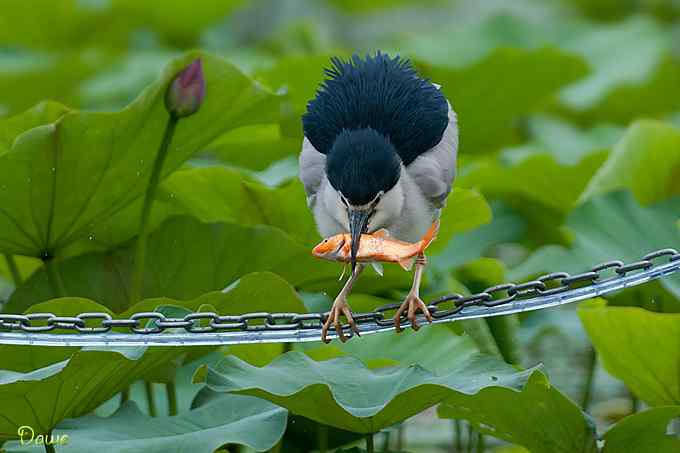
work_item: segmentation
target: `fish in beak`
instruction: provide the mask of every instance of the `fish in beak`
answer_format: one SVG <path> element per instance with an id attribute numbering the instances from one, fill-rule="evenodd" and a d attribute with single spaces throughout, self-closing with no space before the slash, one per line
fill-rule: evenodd
<path id="1" fill-rule="evenodd" d="M 332 237 L 325 239 L 313 248 L 312 253 L 315 257 L 333 261 L 337 260 L 341 253 L 341 251 L 345 244 L 345 235 L 337 235 Z"/>
<path id="2" fill-rule="evenodd" d="M 372 209 L 358 209 L 350 207 L 348 209 L 349 227 L 351 239 L 351 253 L 350 257 L 352 273 L 354 273 L 356 266 L 356 260 L 362 234 L 367 232 L 368 222 L 372 213 Z"/>

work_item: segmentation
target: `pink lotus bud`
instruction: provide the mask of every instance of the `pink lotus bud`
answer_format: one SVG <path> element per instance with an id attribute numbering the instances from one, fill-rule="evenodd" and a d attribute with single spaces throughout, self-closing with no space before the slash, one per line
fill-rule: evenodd
<path id="1" fill-rule="evenodd" d="M 205 82 L 202 69 L 202 63 L 200 58 L 197 58 L 177 75 L 168 88 L 166 92 L 165 101 L 166 108 L 170 114 L 180 118 L 189 116 L 198 111 L 203 102 L 205 91 Z"/>

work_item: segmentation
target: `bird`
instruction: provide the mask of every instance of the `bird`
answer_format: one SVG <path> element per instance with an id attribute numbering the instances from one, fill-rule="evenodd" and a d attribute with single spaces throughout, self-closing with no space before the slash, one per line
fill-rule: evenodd
<path id="1" fill-rule="evenodd" d="M 327 343 L 329 329 L 332 325 L 343 343 L 349 338 L 343 331 L 341 320 L 343 314 L 352 331 L 360 335 L 347 300 L 354 284 L 364 268 L 364 264 L 356 262 L 356 256 L 362 234 L 384 229 L 394 238 L 409 242 L 418 242 L 439 217 L 455 180 L 458 149 L 458 122 L 456 113 L 438 85 L 419 75 L 410 60 L 377 51 L 361 56 L 355 52 L 350 58 L 333 57 L 324 72 L 325 76 L 302 116 L 303 139 L 299 160 L 299 177 L 304 187 L 308 207 L 312 213 L 319 233 L 323 238 L 347 232 L 351 237 L 351 272 L 332 305 L 322 326 L 321 339 Z M 427 259 L 422 253 L 416 259 L 412 287 L 394 316 L 396 330 L 400 333 L 402 316 L 405 312 L 414 330 L 418 330 L 417 313 L 421 312 L 430 323 L 433 317 L 420 297 L 420 284 Z"/>

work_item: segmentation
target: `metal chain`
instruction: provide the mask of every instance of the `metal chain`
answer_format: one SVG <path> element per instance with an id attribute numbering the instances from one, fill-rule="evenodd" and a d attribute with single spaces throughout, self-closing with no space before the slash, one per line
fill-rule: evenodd
<path id="1" fill-rule="evenodd" d="M 251 313 L 235 316 L 224 316 L 210 312 L 195 312 L 180 318 L 167 317 L 159 312 L 138 312 L 126 319 L 115 319 L 106 312 L 89 312 L 73 316 L 57 316 L 51 313 L 0 314 L 0 344 L 26 344 L 56 346 L 171 346 L 319 341 L 322 323 L 327 319 L 328 313 Z M 465 319 L 503 315 L 545 308 L 588 299 L 651 281 L 680 271 L 680 254 L 677 250 L 668 248 L 649 253 L 637 261 L 627 264 L 617 260 L 596 265 L 586 272 L 572 275 L 565 272 L 550 273 L 521 284 L 507 283 L 490 287 L 479 293 L 469 295 L 453 294 L 436 299 L 427 304 L 435 324 Z M 394 329 L 393 314 L 401 304 L 388 304 L 366 313 L 355 313 L 354 319 L 362 335 Z M 349 325 L 344 325 L 346 336 L 353 336 Z M 404 318 L 401 325 L 407 327 L 411 324 Z M 329 337 L 334 338 L 337 333 L 329 331 Z M 59 330 L 66 333 L 47 333 Z M 426 321 L 420 316 L 421 325 Z"/>

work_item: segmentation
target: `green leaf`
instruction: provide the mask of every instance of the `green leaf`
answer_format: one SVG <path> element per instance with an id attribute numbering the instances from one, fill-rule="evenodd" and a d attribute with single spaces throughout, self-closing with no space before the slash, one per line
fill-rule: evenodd
<path id="1" fill-rule="evenodd" d="M 512 280 L 521 280 L 540 273 L 562 271 L 573 273 L 584 271 L 600 263 L 616 259 L 632 262 L 639 259 L 645 254 L 653 250 L 676 246 L 680 238 L 676 223 L 680 209 L 680 198 L 676 197 L 665 202 L 646 207 L 639 206 L 630 194 L 625 192 L 617 192 L 593 198 L 573 211 L 568 217 L 566 226 L 574 238 L 569 248 L 549 245 L 539 249 L 523 263 L 511 271 L 508 276 Z M 660 282 L 663 286 L 677 296 L 680 295 L 680 279 L 671 276 Z"/>
<path id="2" fill-rule="evenodd" d="M 392 8 L 407 7 L 412 6 L 408 0 L 375 0 L 371 2 L 364 2 L 360 0 L 330 0 L 330 3 L 338 8 L 355 13 L 378 11 Z M 418 7 L 422 8 L 427 7 L 433 8 L 445 4 L 445 0 L 426 0 L 419 2 Z M 357 449 L 347 450 L 350 451 L 354 451 Z"/>
<path id="3" fill-rule="evenodd" d="M 36 427 L 46 428 L 46 432 L 64 418 L 78 416 L 93 410 L 127 385 L 161 367 L 187 352 L 187 348 L 129 348 L 100 350 L 92 348 L 79 350 L 75 348 L 43 348 L 32 346 L 0 346 L 4 372 L 0 370 L 0 398 L 11 406 L 1 412 L 6 418 L 0 417 L 0 439 L 16 438 L 16 425 L 27 424 Z M 235 315 L 253 311 L 275 311 L 305 313 L 305 307 L 290 285 L 274 274 L 261 273 L 247 275 L 230 287 L 228 291 L 210 293 L 190 301 L 178 301 L 165 298 L 143 300 L 122 315 L 126 317 L 138 312 L 153 311 L 161 307 L 175 306 L 194 311 L 207 304 L 222 315 Z M 30 312 L 53 313 L 59 316 L 72 316 L 84 312 L 110 312 L 104 307 L 89 300 L 73 298 L 61 298 L 32 306 Z M 30 405 L 36 407 L 37 415 L 31 415 Z M 276 307 L 271 306 L 272 300 L 276 300 Z M 31 384 L 21 382 L 31 380 Z"/>
<path id="4" fill-rule="evenodd" d="M 606 152 L 596 152 L 588 154 L 575 164 L 563 164 L 551 153 L 528 153 L 518 159 L 486 159 L 475 162 L 468 166 L 457 182 L 463 187 L 475 187 L 488 196 L 503 197 L 504 199 L 515 200 L 519 197 L 524 200 L 534 202 L 562 214 L 568 213 L 574 206 L 593 175 L 605 160 Z"/>
<path id="5" fill-rule="evenodd" d="M 475 190 L 471 190 L 458 188 L 454 188 L 447 200 L 447 205 L 442 211 L 440 221 L 440 229 L 438 235 L 438 240 L 434 241 L 428 249 L 428 253 L 436 254 L 445 248 L 448 242 L 454 234 L 461 233 L 472 230 L 477 227 L 490 222 L 492 217 L 492 212 L 484 197 L 480 193 Z M 460 214 L 465 212 L 465 216 Z"/>
<path id="6" fill-rule="evenodd" d="M 32 258 L 19 256 L 14 256 L 13 259 L 14 259 L 21 278 L 25 280 L 37 269 L 43 264 L 40 261 Z M 0 276 L 5 277 L 8 281 L 13 281 L 13 276 L 8 264 L 6 256 L 0 259 Z"/>
<path id="7" fill-rule="evenodd" d="M 575 164 L 565 163 L 552 152 L 516 149 L 503 152 L 499 157 L 479 159 L 462 168 L 458 183 L 463 187 L 475 187 L 490 199 L 499 198 L 523 218 L 526 232 L 525 237 L 531 244 L 543 244 L 547 242 L 564 242 L 559 229 L 566 215 L 576 204 L 579 197 L 590 179 L 606 157 L 606 151 L 586 153 L 584 157 Z"/>
<path id="8" fill-rule="evenodd" d="M 657 117 L 680 109 L 680 101 L 678 95 L 678 86 L 680 86 L 680 61 L 672 52 L 666 51 L 645 80 L 621 85 L 614 88 L 603 97 L 598 104 L 583 112 L 579 112 L 577 116 L 580 121 L 614 121 L 622 124 L 626 124 L 641 117 Z M 639 60 L 632 58 L 628 61 L 638 64 Z M 628 67 L 623 73 L 630 73 Z"/>
<path id="9" fill-rule="evenodd" d="M 603 300 L 579 307 L 579 316 L 606 370 L 615 377 L 622 380 L 631 391 L 642 400 L 653 406 L 680 405 L 680 344 L 672 339 L 680 338 L 680 314 L 656 313 L 635 307 L 607 307 Z"/>
<path id="10" fill-rule="evenodd" d="M 611 148 L 623 135 L 624 129 L 611 125 L 599 124 L 587 129 L 578 128 L 571 124 L 555 117 L 544 115 L 538 115 L 529 119 L 528 126 L 531 137 L 528 148 L 521 146 L 516 151 L 525 150 L 529 152 L 548 152 L 553 155 L 556 161 L 563 165 L 576 165 L 584 158 L 594 152 Z"/>
<path id="11" fill-rule="evenodd" d="M 335 451 L 335 453 L 366 453 L 367 451 L 358 447 L 354 447 L 350 449 L 340 449 Z M 404 451 L 395 452 L 391 452 L 390 450 L 390 453 L 409 453 Z M 380 452 L 376 451 L 375 453 L 388 453 L 386 452 Z"/>
<path id="12" fill-rule="evenodd" d="M 561 106 L 582 123 L 595 123 L 603 120 L 625 124 L 641 116 L 655 116 L 678 110 L 680 103 L 676 94 L 680 81 L 680 64 L 674 54 L 672 28 L 641 15 L 632 15 L 623 20 L 608 24 L 583 20 L 567 13 L 559 4 L 533 3 L 530 8 L 518 4 L 486 9 L 464 7 L 455 23 L 406 35 L 399 46 L 408 54 L 414 54 L 430 64 L 462 68 L 490 59 L 493 52 L 508 46 L 530 49 L 540 46 L 552 46 L 567 55 L 579 56 L 582 67 L 586 64 L 589 70 L 584 76 L 561 88 L 559 99 Z M 621 60 L 611 48 L 626 48 L 627 59 Z M 611 7 L 621 13 L 621 2 L 607 1 Z M 639 13 L 645 9 L 628 1 L 628 7 Z M 534 14 L 542 16 L 543 20 L 536 21 Z M 489 106 L 491 102 L 481 102 L 481 106 Z M 580 2 L 589 5 L 602 2 Z M 520 68 L 525 71 L 535 66 Z M 663 2 L 663 7 L 667 7 L 669 2 Z M 493 83 L 488 86 L 492 88 L 498 85 Z M 494 74 L 507 74 L 501 71 Z"/>
<path id="13" fill-rule="evenodd" d="M 253 170 L 264 170 L 273 162 L 299 153 L 301 149 L 301 139 L 283 136 L 280 126 L 276 124 L 268 124 L 243 127 L 225 134 L 208 146 L 206 151 L 213 154 L 222 161 L 230 165 Z"/>
<path id="14" fill-rule="evenodd" d="M 80 84 L 78 94 L 79 105 L 83 108 L 101 110 L 117 110 L 131 102 L 144 87 L 154 82 L 157 76 L 158 68 L 166 65 L 177 53 L 163 49 L 151 48 L 143 49 L 130 49 L 127 54 L 120 55 L 107 66 L 98 65 L 97 73 Z"/>
<path id="15" fill-rule="evenodd" d="M 176 172 L 166 180 L 162 187 L 161 200 L 174 204 L 178 212 L 191 215 L 204 222 L 234 222 L 243 225 L 270 225 L 279 228 L 303 245 L 314 245 L 321 239 L 317 232 L 313 217 L 306 204 L 306 198 L 303 186 L 297 179 L 276 188 L 271 188 L 257 182 L 240 172 L 221 167 L 211 167 Z"/>
<path id="16" fill-rule="evenodd" d="M 192 379 L 196 369 L 208 363 L 215 363 L 221 359 L 223 355 L 216 346 L 199 346 L 184 349 L 185 353 L 169 362 L 175 372 L 169 379 L 162 379 L 174 383 L 177 397 L 177 409 L 180 414 L 189 411 L 196 396 L 205 386 L 193 384 Z M 129 386 L 129 401 L 135 402 L 142 411 L 148 415 L 148 404 L 145 380 L 153 383 L 151 387 L 155 397 L 155 406 L 158 414 L 169 414 L 169 407 L 166 386 L 150 378 L 149 372 Z M 94 414 L 104 417 L 112 415 L 120 406 L 120 398 L 114 397 L 104 404 L 98 407 Z M 182 366 L 177 367 L 173 366 L 178 362 L 182 362 Z M 164 368 L 167 364 L 163 364 L 160 368 Z"/>
<path id="17" fill-rule="evenodd" d="M 298 117 L 302 114 L 308 101 L 313 98 L 320 84 L 325 78 L 324 69 L 331 66 L 330 58 L 334 55 L 288 55 L 281 58 L 270 68 L 256 72 L 256 77 L 262 80 L 275 89 L 284 89 L 294 111 L 294 115 Z M 301 133 L 301 122 L 298 127 Z M 339 55 L 344 56 L 342 51 Z"/>
<path id="18" fill-rule="evenodd" d="M 153 0 L 115 0 L 109 13 L 115 18 L 124 18 L 123 22 L 133 31 L 136 27 L 143 26 L 154 30 L 165 42 L 175 44 L 176 47 L 185 48 L 197 45 L 203 32 L 210 27 L 220 24 L 223 20 L 227 19 L 232 12 L 239 7 L 247 4 L 249 0 L 199 0 L 191 6 L 183 2 L 176 2 L 165 4 L 162 14 L 158 11 L 158 4 Z"/>
<path id="19" fill-rule="evenodd" d="M 141 301 L 129 308 L 121 316 L 129 316 L 136 312 L 153 311 L 159 306 L 172 305 L 191 310 L 197 310 L 202 306 L 208 306 L 213 308 L 221 314 L 230 315 L 237 315 L 249 312 L 276 311 L 302 313 L 306 312 L 304 304 L 290 284 L 277 275 L 269 272 L 255 272 L 246 275 L 237 280 L 224 290 L 206 293 L 194 299 L 182 301 L 163 297 L 148 299 Z M 272 300 L 276 300 L 276 306 L 272 305 Z"/>
<path id="20" fill-rule="evenodd" d="M 359 341 L 350 341 L 344 344 L 337 342 L 328 345 L 310 344 L 301 346 L 305 353 L 317 360 L 339 357 L 346 354 L 359 359 L 372 368 L 389 363 L 403 366 L 418 365 L 437 374 L 445 373 L 458 366 L 458 362 L 470 359 L 478 354 L 477 348 L 470 337 L 455 335 L 448 325 L 432 325 L 417 332 L 410 330 L 398 334 L 394 331 L 386 332 L 376 335 L 369 335 Z M 350 303 L 356 308 L 355 299 L 350 299 Z M 455 362 L 449 359 L 456 356 Z"/>
<path id="21" fill-rule="evenodd" d="M 158 216 L 184 212 L 206 221 L 226 221 L 231 223 L 201 223 L 190 217 L 171 218 L 150 235 L 147 256 L 147 276 L 143 293 L 144 298 L 165 296 L 182 299 L 194 298 L 206 292 L 222 289 L 244 274 L 257 271 L 270 271 L 280 275 L 297 287 L 312 290 L 338 291 L 340 284 L 337 279 L 343 265 L 312 258 L 311 248 L 319 239 L 300 184 L 296 181 L 274 190 L 253 182 L 236 172 L 219 168 L 206 168 L 176 172 L 164 185 Z M 59 262 L 59 269 L 67 294 L 95 299 L 118 313 L 127 307 L 127 294 L 135 249 L 130 245 L 110 252 L 81 255 Z M 483 197 L 474 190 L 455 189 L 443 213 L 439 238 L 431 247 L 433 254 L 442 249 L 453 234 L 471 229 L 490 219 L 491 212 Z M 41 269 L 13 294 L 6 310 L 22 311 L 30 305 L 53 297 L 45 271 Z M 359 293 L 407 288 L 412 276 L 394 264 L 386 266 L 384 278 L 365 273 L 355 287 Z M 120 218 L 111 224 L 118 225 L 109 230 L 106 242 L 130 235 L 137 222 Z M 126 211 L 134 220 L 137 214 Z"/>
<path id="22" fill-rule="evenodd" d="M 365 436 L 361 434 L 339 429 L 327 425 L 323 425 L 299 415 L 289 414 L 288 424 L 282 446 L 282 452 L 301 453 L 307 451 L 311 445 L 319 445 L 319 429 L 326 429 L 328 432 L 328 449 L 337 448 L 355 442 Z"/>
<path id="23" fill-rule="evenodd" d="M 135 35 L 143 26 L 163 42 L 177 48 L 185 48 L 195 46 L 202 30 L 221 21 L 237 7 L 244 4 L 245 0 L 197 0 L 190 9 L 184 2 L 165 3 L 162 15 L 155 0 L 115 0 L 105 3 L 94 1 L 65 0 L 58 3 L 42 0 L 36 3 L 36 10 L 29 15 L 25 14 L 21 0 L 8 0 L 4 5 L 5 12 L 0 19 L 0 39 L 11 47 L 61 50 L 65 48 L 93 48 L 110 47 L 127 49 Z"/>
<path id="24" fill-rule="evenodd" d="M 483 256 L 492 246 L 518 240 L 523 236 L 526 228 L 525 221 L 514 211 L 501 202 L 493 202 L 491 206 L 493 215 L 491 222 L 466 232 L 454 235 L 442 251 L 434 256 L 430 262 L 432 267 L 443 273 Z"/>
<path id="25" fill-rule="evenodd" d="M 593 71 L 588 77 L 568 87 L 560 95 L 561 102 L 581 120 L 591 122 L 606 120 L 624 124 L 642 116 L 652 116 L 677 110 L 680 106 L 677 96 L 677 88 L 680 81 L 680 64 L 673 53 L 674 39 L 667 27 L 647 17 L 634 15 L 622 21 L 605 25 L 593 23 L 585 23 L 569 26 L 569 31 L 561 40 L 560 47 L 584 56 Z M 628 59 L 622 61 L 611 50 L 613 45 L 627 48 Z"/>
<path id="26" fill-rule="evenodd" d="M 0 345 L 0 354 L 3 358 L 3 369 L 15 371 L 24 373 L 45 367 L 51 364 L 68 359 L 79 349 L 75 347 L 60 347 L 56 348 L 10 345 Z M 37 304 L 30 308 L 26 313 L 52 313 L 58 316 L 72 316 L 84 312 L 110 312 L 107 308 L 90 300 L 79 298 L 62 298 Z"/>
<path id="27" fill-rule="evenodd" d="M 667 429 L 670 422 L 680 416 L 680 406 L 671 406 L 654 408 L 627 417 L 618 423 L 604 435 L 605 443 L 603 453 L 623 453 L 633 451 L 637 453 L 671 453 L 680 451 L 680 440 L 675 436 L 667 434 Z"/>
<path id="28" fill-rule="evenodd" d="M 269 271 L 280 275 L 294 285 L 300 285 L 320 279 L 334 279 L 339 271 L 333 264 L 314 259 L 307 247 L 301 246 L 277 228 L 262 225 L 251 227 L 234 224 L 203 224 L 188 216 L 170 219 L 158 230 L 150 235 L 148 244 L 146 277 L 142 293 L 144 298 L 157 297 L 169 297 L 179 299 L 193 299 L 207 292 L 223 289 L 245 274 L 258 271 Z M 78 256 L 60 263 L 60 271 L 67 293 L 96 300 L 119 313 L 128 307 L 128 293 L 133 266 L 134 247 L 130 246 L 110 254 L 98 253 Z M 35 302 L 52 298 L 45 271 L 40 270 L 15 292 L 7 306 L 7 310 L 21 311 Z"/>
<path id="29" fill-rule="evenodd" d="M 67 288 L 72 289 L 74 293 L 80 292 L 84 293 L 91 292 L 101 296 L 99 303 L 105 306 L 112 311 L 128 316 L 134 313 L 144 311 L 153 311 L 158 307 L 164 305 L 172 305 L 197 310 L 203 305 L 210 305 L 221 313 L 235 315 L 255 311 L 279 311 L 301 313 L 307 312 L 303 303 L 290 284 L 277 275 L 267 272 L 256 272 L 245 275 L 234 282 L 225 291 L 201 292 L 193 298 L 183 298 L 189 300 L 178 300 L 167 297 L 147 298 L 128 308 L 127 300 L 121 292 L 126 289 L 118 286 L 120 282 L 116 280 L 108 282 L 104 279 L 101 286 L 94 285 L 89 287 L 75 280 L 68 280 Z M 48 312 L 52 312 L 52 306 L 43 304 L 34 304 L 37 299 L 17 298 L 10 301 L 6 307 L 6 312 L 15 313 L 23 311 L 26 307 L 31 306 L 31 310 L 38 310 L 42 309 Z M 106 290 L 118 290 L 117 295 L 123 299 L 106 294 Z M 276 306 L 271 305 L 276 299 Z M 81 310 L 85 311 L 99 311 L 97 310 Z"/>
<path id="30" fill-rule="evenodd" d="M 499 48 L 480 61 L 463 68 L 457 69 L 431 68 L 423 72 L 435 82 L 442 85 L 442 89 L 461 119 L 460 141 L 465 147 L 466 152 L 471 154 L 494 151 L 502 145 L 517 141 L 518 131 L 516 122 L 521 116 L 531 112 L 560 88 L 578 79 L 586 74 L 586 66 L 582 59 L 552 48 L 529 50 Z"/>
<path id="31" fill-rule="evenodd" d="M 75 106 L 79 96 L 79 88 L 82 83 L 97 72 L 107 68 L 116 58 L 115 53 L 102 49 L 98 52 L 90 52 L 86 55 L 76 50 L 62 49 L 61 53 L 48 53 L 26 51 L 0 52 L 0 64 L 6 69 L 0 76 L 0 90 L 3 94 L 1 114 L 14 114 L 19 113 L 46 99 L 55 100 Z M 7 30 L 3 23 L 8 14 L 4 14 L 0 19 L 1 34 Z M 28 31 L 24 26 L 16 35 L 25 35 Z M 8 6 L 3 4 L 5 13 L 9 10 Z M 55 120 L 55 118 L 39 124 L 46 124 Z M 55 17 L 50 17 L 50 21 L 59 21 Z M 50 2 L 43 2 L 43 6 L 47 6 Z M 1 41 L 7 44 L 7 39 Z M 19 5 L 17 11 L 22 10 Z"/>
<path id="32" fill-rule="evenodd" d="M 225 222 L 246 225 L 270 225 L 280 228 L 299 242 L 311 246 L 320 240 L 312 215 L 306 205 L 304 190 L 299 180 L 290 181 L 277 188 L 272 188 L 258 182 L 252 177 L 240 171 L 223 167 L 204 167 L 177 171 L 169 176 L 160 187 L 153 209 L 150 223 L 155 229 L 171 216 L 190 215 L 206 223 Z M 91 235 L 72 247 L 84 250 L 109 250 L 134 237 L 138 232 L 141 209 L 141 199 L 117 214 L 106 223 L 94 229 Z"/>
<path id="33" fill-rule="evenodd" d="M 98 223 L 104 222 L 142 195 L 145 181 L 150 173 L 154 158 L 168 115 L 164 106 L 164 92 L 168 82 L 195 54 L 191 54 L 174 61 L 165 69 L 161 78 L 149 87 L 128 107 L 116 113 L 94 113 L 72 112 L 64 114 L 56 122 L 30 129 L 18 136 L 9 150 L 0 155 L 0 178 L 5 185 L 0 187 L 0 251 L 31 256 L 60 255 L 65 248 L 82 237 L 87 237 Z M 162 173 L 166 176 L 221 133 L 245 125 L 267 121 L 267 113 L 275 105 L 276 97 L 223 60 L 202 54 L 208 94 L 200 112 L 180 122 Z"/>
<path id="34" fill-rule="evenodd" d="M 372 371 L 357 359 L 349 356 L 318 363 L 298 352 L 291 352 L 280 357 L 264 368 L 256 368 L 232 357 L 228 357 L 214 368 L 209 369 L 206 381 L 209 387 L 216 391 L 251 395 L 266 399 L 315 421 L 355 432 L 372 433 L 410 417 L 450 396 L 461 393 L 473 394 L 490 385 L 500 385 L 516 388 L 524 383 L 530 372 L 518 372 L 491 357 L 477 356 L 459 361 L 450 373 L 438 377 L 418 366 Z"/>
<path id="35" fill-rule="evenodd" d="M 60 117 L 69 112 L 68 108 L 58 103 L 47 101 L 38 104 L 32 108 L 18 115 L 0 120 L 0 154 L 2 154 L 10 149 L 17 137 L 27 130 L 56 121 Z"/>
<path id="36" fill-rule="evenodd" d="M 181 353 L 182 348 L 129 348 L 100 350 L 94 349 L 70 350 L 70 357 L 54 362 L 55 355 L 69 353 L 58 348 L 48 348 L 4 346 L 2 352 L 4 370 L 0 371 L 0 398 L 3 402 L 2 416 L 0 420 L 0 440 L 18 439 L 17 426 L 28 425 L 45 434 L 66 418 L 79 416 L 90 412 L 151 369 Z M 43 367 L 25 371 L 13 371 L 25 367 L 26 360 L 35 363 L 41 363 Z M 57 302 L 50 307 L 56 308 Z M 104 311 L 102 306 L 99 311 Z"/>
<path id="37" fill-rule="evenodd" d="M 582 196 L 582 200 L 587 200 L 599 194 L 622 189 L 629 189 L 642 204 L 650 204 L 680 194 L 680 185 L 678 177 L 680 173 L 680 129 L 658 121 L 645 120 L 634 123 L 614 149 L 605 163 L 594 176 Z"/>
<path id="38" fill-rule="evenodd" d="M 502 10 L 485 12 L 481 9 L 473 13 L 474 18 L 467 15 L 472 11 L 463 4 L 459 4 L 468 13 L 464 19 L 461 15 L 454 27 L 449 26 L 436 28 L 429 27 L 416 35 L 408 36 L 401 44 L 408 53 L 432 65 L 454 68 L 463 68 L 479 62 L 500 48 L 509 47 L 524 49 L 534 47 L 536 43 L 549 44 L 544 28 L 543 21 L 526 21 L 527 9 L 519 4 L 503 5 Z M 549 7 L 540 9 L 547 19 L 557 17 L 554 9 Z M 539 4 L 533 4 L 531 11 L 535 13 Z M 551 23 L 550 31 L 554 32 L 556 27 Z"/>
<path id="39" fill-rule="evenodd" d="M 517 390 L 500 387 L 488 387 L 473 395 L 458 394 L 446 401 L 438 410 L 441 418 L 466 419 L 481 432 L 525 447 L 533 453 L 597 453 L 595 428 L 588 420 L 579 407 L 550 384 L 543 373 L 536 371 L 530 377 L 522 389 Z"/>
<path id="40" fill-rule="evenodd" d="M 306 198 L 302 185 L 297 179 L 277 188 L 271 188 L 253 181 L 237 171 L 218 167 L 180 171 L 169 177 L 163 186 L 164 199 L 180 206 L 179 212 L 190 214 L 205 222 L 233 221 L 243 225 L 251 225 L 264 224 L 278 227 L 302 244 L 313 247 L 321 238 L 316 229 L 313 217 L 306 204 Z M 435 241 L 428 250 L 435 254 L 444 248 L 449 238 L 455 234 L 471 230 L 491 220 L 491 210 L 483 196 L 473 190 L 455 188 L 448 199 L 447 204 L 442 213 L 439 240 Z M 466 216 L 461 216 L 459 212 L 465 212 Z"/>
<path id="41" fill-rule="evenodd" d="M 658 24 L 648 18 L 634 16 L 624 21 L 606 26 L 597 26 L 586 23 L 572 26 L 568 38 L 563 41 L 561 47 L 584 56 L 593 71 L 587 78 L 569 87 L 560 94 L 561 101 L 574 110 L 585 110 L 596 105 L 615 88 L 622 85 L 641 83 L 650 78 L 664 53 L 671 48 L 671 36 L 665 33 Z M 630 59 L 623 62 L 611 50 L 613 46 L 625 46 Z"/>
<path id="42" fill-rule="evenodd" d="M 161 416 L 153 418 L 143 414 L 135 403 L 127 402 L 110 417 L 87 416 L 62 422 L 54 432 L 54 436 L 69 436 L 69 445 L 56 448 L 60 452 L 99 452 L 142 451 L 152 453 L 170 453 L 191 451 L 197 453 L 211 453 L 226 443 L 243 445 L 263 452 L 274 446 L 283 435 L 286 425 L 287 414 L 285 410 L 265 401 L 256 398 L 232 395 L 223 395 L 200 407 L 174 417 Z M 19 449 L 18 451 L 34 451 L 27 449 Z"/>

